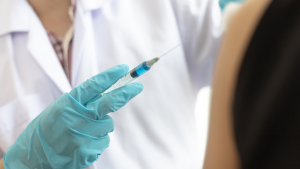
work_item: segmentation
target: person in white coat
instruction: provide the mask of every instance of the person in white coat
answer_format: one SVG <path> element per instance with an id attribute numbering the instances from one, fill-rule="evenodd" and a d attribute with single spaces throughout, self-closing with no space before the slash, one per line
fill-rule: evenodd
<path id="1" fill-rule="evenodd" d="M 180 43 L 183 44 L 167 55 L 148 73 L 137 80 L 144 84 L 144 91 L 138 97 L 116 113 L 111 115 L 115 122 L 115 130 L 110 135 L 111 140 L 110 145 L 93 165 L 94 168 L 121 169 L 193 169 L 201 168 L 198 154 L 196 129 L 193 109 L 198 89 L 210 85 L 212 73 L 222 34 L 221 28 L 221 11 L 217 0 L 77 0 L 72 34 L 72 56 L 69 62 L 68 72 L 62 67 L 45 28 L 47 26 L 41 20 L 32 6 L 25 0 L 0 0 L 0 159 L 7 149 L 32 120 L 57 98 L 96 74 L 116 65 L 126 63 L 132 68 L 142 62 L 157 57 Z"/>

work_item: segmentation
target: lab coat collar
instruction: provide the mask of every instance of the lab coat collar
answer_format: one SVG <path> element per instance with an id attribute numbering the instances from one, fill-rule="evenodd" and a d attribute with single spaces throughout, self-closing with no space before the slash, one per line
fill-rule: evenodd
<path id="1" fill-rule="evenodd" d="M 89 11 L 98 9 L 103 7 L 107 2 L 112 1 L 110 0 L 77 0 L 77 3 L 81 3 L 79 4 L 81 5 L 83 10 L 85 11 Z"/>
<path id="2" fill-rule="evenodd" d="M 29 23 L 29 18 L 30 20 L 29 14 L 32 9 L 27 0 L 1 0 L 0 3 L 0 36 L 8 33 L 15 32 L 24 32 L 28 31 L 30 26 Z M 84 12 L 98 9 L 103 7 L 107 2 L 112 1 L 110 0 L 77 0 L 77 3 L 80 3 Z"/>
<path id="3" fill-rule="evenodd" d="M 28 31 L 29 29 L 29 10 L 31 10 L 30 6 L 26 0 L 1 0 L 0 3 L 0 36 L 6 34 L 13 32 L 19 32 Z"/>
<path id="4" fill-rule="evenodd" d="M 71 88 L 70 84 L 56 56 L 56 54 L 53 48 L 45 30 L 42 24 L 27 0 L 0 0 L 0 36 L 3 35 L 15 32 L 28 32 L 28 42 L 27 47 L 30 53 L 47 75 L 61 91 L 62 93 L 69 92 Z"/>

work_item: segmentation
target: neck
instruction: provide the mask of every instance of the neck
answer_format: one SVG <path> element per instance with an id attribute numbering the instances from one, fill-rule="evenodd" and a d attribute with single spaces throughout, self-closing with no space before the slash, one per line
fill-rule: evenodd
<path id="1" fill-rule="evenodd" d="M 69 17 L 68 11 L 71 4 L 71 0 L 28 0 L 29 3 L 33 8 L 43 24 L 45 28 L 46 29 L 62 37 L 64 36 L 72 22 Z"/>

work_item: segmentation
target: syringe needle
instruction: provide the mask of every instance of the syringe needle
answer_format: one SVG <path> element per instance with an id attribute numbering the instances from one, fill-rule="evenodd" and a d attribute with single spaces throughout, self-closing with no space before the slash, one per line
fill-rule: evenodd
<path id="1" fill-rule="evenodd" d="M 165 53 L 158 57 L 161 58 L 169 53 L 181 45 L 181 43 L 178 44 Z"/>
<path id="2" fill-rule="evenodd" d="M 182 44 L 178 44 L 168 51 L 160 56 L 161 57 L 157 57 L 148 61 L 146 61 L 142 63 L 130 71 L 124 76 L 117 81 L 117 82 L 104 92 L 101 94 L 107 93 L 118 88 L 126 85 L 145 73 L 150 70 L 153 65 L 160 60 L 160 58 L 166 55 L 170 52 L 172 51 L 181 45 Z"/>

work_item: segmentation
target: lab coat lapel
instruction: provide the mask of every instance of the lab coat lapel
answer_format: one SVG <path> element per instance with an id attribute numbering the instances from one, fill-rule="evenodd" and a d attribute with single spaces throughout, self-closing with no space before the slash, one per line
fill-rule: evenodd
<path id="1" fill-rule="evenodd" d="M 86 45 L 87 38 L 86 37 L 86 24 L 84 19 L 85 17 L 84 11 L 83 13 L 82 9 L 78 4 L 76 7 L 76 12 L 74 24 L 74 30 L 72 58 L 71 76 L 72 81 L 72 85 L 73 87 L 77 86 L 76 82 L 77 82 L 80 65 L 81 62 L 80 62 L 83 56 L 84 49 Z"/>
<path id="2" fill-rule="evenodd" d="M 75 87 L 84 81 L 98 73 L 97 56 L 96 57 L 95 41 L 93 31 L 93 22 L 90 10 L 85 11 L 81 4 L 77 4 L 75 21 L 74 38 L 73 45 L 72 68 L 72 86 Z"/>
<path id="3" fill-rule="evenodd" d="M 28 34 L 28 49 L 37 62 L 44 71 L 54 83 L 63 93 L 68 92 L 72 89 L 71 88 L 70 84 L 62 67 L 60 64 L 55 52 L 49 39 L 47 33 L 39 19 L 36 14 L 32 11 L 31 13 L 30 20 L 30 26 Z"/>

